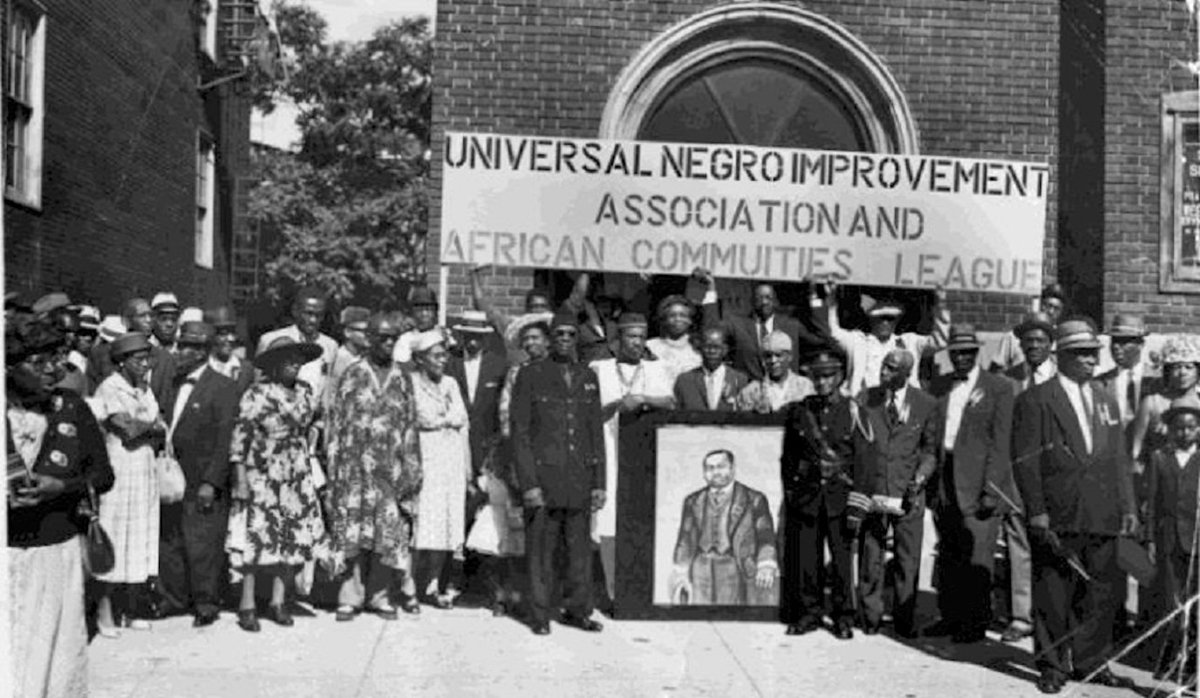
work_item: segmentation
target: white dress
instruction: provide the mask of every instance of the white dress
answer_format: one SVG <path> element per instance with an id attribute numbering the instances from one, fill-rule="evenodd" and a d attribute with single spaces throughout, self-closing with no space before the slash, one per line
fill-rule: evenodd
<path id="1" fill-rule="evenodd" d="M 662 361 L 640 361 L 637 365 L 621 364 L 615 359 L 603 359 L 592 362 L 590 366 L 596 374 L 599 382 L 601 404 L 606 405 L 627 395 L 639 395 L 651 398 L 673 397 L 673 381 L 669 379 L 668 369 Z M 617 497 L 617 485 L 619 477 L 618 448 L 620 415 L 618 411 L 605 423 L 604 430 L 606 457 L 606 504 L 595 516 L 593 538 L 615 537 Z"/>
<path id="2" fill-rule="evenodd" d="M 672 388 L 679 375 L 701 366 L 702 358 L 700 354 L 691 343 L 690 336 L 686 334 L 678 339 L 671 339 L 664 337 L 652 338 L 646 342 L 646 346 L 664 366 Z"/>
<path id="3" fill-rule="evenodd" d="M 457 382 L 448 376 L 443 376 L 439 383 L 433 383 L 420 371 L 414 371 L 412 377 L 423 477 L 418 503 L 415 542 L 416 549 L 453 551 L 462 546 L 465 538 L 465 519 L 466 487 L 471 471 L 467 414 Z"/>
<path id="4" fill-rule="evenodd" d="M 158 574 L 160 508 L 154 448 L 146 442 L 129 451 L 116 434 L 104 428 L 107 451 L 114 474 L 114 484 L 111 490 L 100 496 L 100 523 L 113 542 L 115 554 L 115 565 L 110 573 L 95 576 L 100 581 L 122 583 L 140 583 Z M 159 407 L 149 387 L 133 388 L 121 373 L 114 373 L 102 382 L 88 403 L 102 427 L 108 418 L 117 414 L 125 414 L 138 421 L 153 422 L 159 417 Z"/>

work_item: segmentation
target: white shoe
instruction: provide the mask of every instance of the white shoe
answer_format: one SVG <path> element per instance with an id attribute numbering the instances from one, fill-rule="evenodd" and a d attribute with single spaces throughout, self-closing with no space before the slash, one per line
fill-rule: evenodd
<path id="1" fill-rule="evenodd" d="M 98 634 L 102 637 L 109 639 L 116 639 L 120 637 L 120 631 L 118 628 L 109 626 L 102 626 L 98 628 Z"/>
<path id="2" fill-rule="evenodd" d="M 132 630 L 143 631 L 148 631 L 152 629 L 150 622 L 144 619 L 130 619 L 127 623 L 126 627 Z"/>

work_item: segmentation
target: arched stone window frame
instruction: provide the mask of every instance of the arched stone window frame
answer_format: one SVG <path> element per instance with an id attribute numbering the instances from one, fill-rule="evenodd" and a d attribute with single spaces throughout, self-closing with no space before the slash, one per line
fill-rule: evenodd
<path id="1" fill-rule="evenodd" d="M 843 26 L 822 15 L 798 7 L 768 2 L 748 2 L 706 10 L 665 30 L 640 51 L 617 78 L 602 115 L 599 138 L 634 140 L 660 99 L 689 77 L 721 63 L 754 57 L 780 61 L 801 70 L 844 98 L 855 114 L 874 151 L 901 154 L 919 153 L 919 134 L 903 91 L 881 58 Z"/>

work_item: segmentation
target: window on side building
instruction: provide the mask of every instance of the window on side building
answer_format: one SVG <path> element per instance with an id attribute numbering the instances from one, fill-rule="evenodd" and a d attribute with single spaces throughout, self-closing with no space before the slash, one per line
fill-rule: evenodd
<path id="1" fill-rule="evenodd" d="M 1160 290 L 1165 292 L 1186 293 L 1200 293 L 1200 93 L 1189 91 L 1163 95 L 1162 109 L 1162 148 L 1160 193 Z"/>
<path id="2" fill-rule="evenodd" d="M 207 269 L 213 269 L 214 249 L 215 181 L 214 145 L 211 138 L 203 132 L 198 132 L 196 152 L 196 176 L 195 193 L 196 197 L 195 242 L 195 265 Z"/>
<path id="3" fill-rule="evenodd" d="M 6 4 L 7 11 L 3 77 L 4 105 L 4 145 L 5 149 L 4 190 L 7 199 L 35 208 L 41 206 L 42 138 L 44 111 L 43 88 L 44 84 L 45 14 L 41 7 L 32 3 L 19 1 Z"/>

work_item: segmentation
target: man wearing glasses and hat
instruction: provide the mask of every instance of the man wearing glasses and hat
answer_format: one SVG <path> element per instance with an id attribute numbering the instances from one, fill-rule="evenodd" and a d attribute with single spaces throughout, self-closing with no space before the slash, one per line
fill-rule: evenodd
<path id="1" fill-rule="evenodd" d="M 606 469 L 599 386 L 594 371 L 576 361 L 577 319 L 571 312 L 559 312 L 553 318 L 551 358 L 525 365 L 517 376 L 510 408 L 518 490 L 522 492 L 526 518 L 526 546 L 529 569 L 532 624 L 534 634 L 548 635 L 551 611 L 560 604 L 552 602 L 556 551 L 561 542 L 567 560 L 563 623 L 593 633 L 603 629 L 599 622 L 592 620 L 592 547 L 589 533 L 590 515 L 604 507 L 606 502 Z"/>
<path id="2" fill-rule="evenodd" d="M 1101 344 L 1089 320 L 1068 320 L 1057 326 L 1055 335 L 1059 374 L 1055 379 L 1030 388 L 1018 397 L 1014 413 L 1012 452 L 1016 480 L 1024 504 L 1034 559 L 1034 647 L 1039 674 L 1038 688 L 1045 693 L 1059 693 L 1069 678 L 1115 687 L 1132 687 L 1130 680 L 1115 676 L 1105 665 L 1111 646 L 1118 587 L 1124 581 L 1117 560 L 1117 537 L 1136 534 L 1138 521 L 1129 451 L 1116 400 L 1093 376 Z"/>
<path id="3" fill-rule="evenodd" d="M 951 328 L 948 350 L 954 373 L 936 378 L 929 389 L 938 400 L 943 422 L 938 468 L 930 493 L 938 535 L 938 565 L 940 569 L 938 603 L 941 620 L 923 631 L 926 636 L 951 635 L 955 643 L 982 642 L 991 619 L 991 585 L 994 554 L 1001 521 L 1016 499 L 1010 458 L 1013 394 L 1011 386 L 1003 377 L 982 371 L 979 365 L 980 342 L 972 325 L 958 325 Z"/>
<path id="4" fill-rule="evenodd" d="M 853 585 L 851 548 L 857 532 L 857 523 L 847 505 L 854 483 L 854 433 L 858 406 L 838 390 L 844 378 L 845 357 L 839 346 L 831 345 L 811 352 L 805 362 L 816 392 L 786 407 L 787 418 L 780 465 L 784 495 L 781 614 L 789 635 L 803 635 L 821 627 L 825 607 L 824 588 L 829 586 L 833 635 L 845 641 L 853 637 Z M 824 551 L 828 544 L 832 559 L 831 576 L 825 579 Z"/>
<path id="5" fill-rule="evenodd" d="M 159 589 L 164 598 L 160 608 L 166 611 L 192 608 L 195 628 L 209 625 L 217 621 L 220 580 L 224 565 L 224 544 L 228 518 L 230 479 L 229 449 L 237 410 L 237 384 L 209 366 L 209 353 L 216 334 L 213 326 L 203 322 L 186 322 L 180 328 L 177 353 L 177 375 L 172 385 L 172 399 L 164 403 L 163 414 L 169 423 L 167 437 L 187 482 L 183 501 L 161 506 L 159 561 Z"/>
<path id="6" fill-rule="evenodd" d="M 864 296 L 870 331 L 842 329 L 838 317 L 837 282 L 831 278 L 825 282 L 825 296 L 828 309 L 830 332 L 848 354 L 850 374 L 844 389 L 851 395 L 857 395 L 864 390 L 879 385 L 882 360 L 888 352 L 898 349 L 910 352 L 914 365 L 920 365 L 921 360 L 945 347 L 950 325 L 950 314 L 946 304 L 946 292 L 940 284 L 934 288 L 934 328 L 932 334 L 926 335 L 911 332 L 896 334 L 895 329 L 904 312 L 900 304 L 888 301 L 877 302 Z M 912 371 L 908 379 L 911 386 L 920 387 L 918 371 Z"/>

